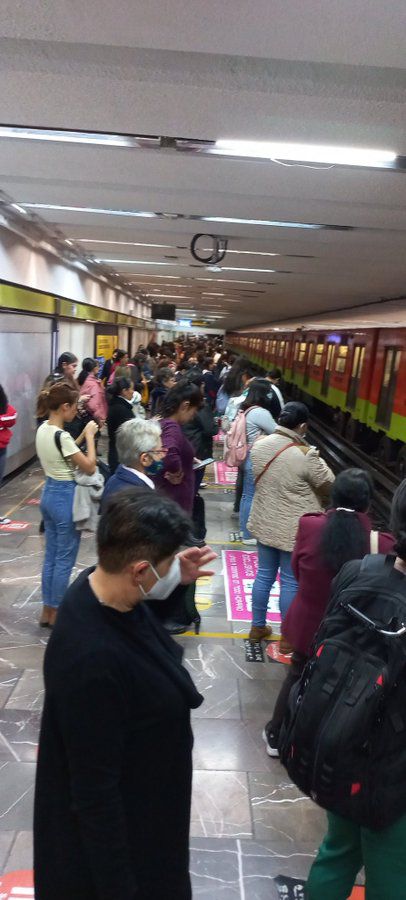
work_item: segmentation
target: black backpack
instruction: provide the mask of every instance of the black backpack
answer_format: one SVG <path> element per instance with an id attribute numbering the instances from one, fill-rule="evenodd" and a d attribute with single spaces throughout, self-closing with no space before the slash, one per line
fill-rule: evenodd
<path id="1" fill-rule="evenodd" d="M 288 709 L 280 735 L 279 746 L 280 758 L 290 777 L 300 790 L 324 808 L 364 826 L 376 829 L 386 827 L 406 812 L 406 577 L 393 568 L 394 556 L 366 556 L 362 562 L 347 562 L 333 585 L 333 595 L 315 641 L 313 654 L 299 682 L 291 689 Z"/>

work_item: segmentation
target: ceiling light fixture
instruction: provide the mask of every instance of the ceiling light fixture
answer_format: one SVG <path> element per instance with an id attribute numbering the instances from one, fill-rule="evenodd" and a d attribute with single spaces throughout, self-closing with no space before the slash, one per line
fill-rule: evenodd
<path id="1" fill-rule="evenodd" d="M 53 142 L 73 143 L 104 146 L 121 147 L 132 147 L 137 146 L 137 139 L 121 135 L 73 131 L 40 129 L 31 128 L 0 126 L 0 138 L 31 140 Z"/>
<path id="2" fill-rule="evenodd" d="M 253 225 L 273 227 L 280 227 L 304 229 L 316 230 L 324 228 L 325 226 L 321 224 L 309 223 L 298 223 L 283 221 L 277 221 L 257 219 L 249 219 L 229 217 L 213 216 L 209 217 L 202 217 L 202 220 L 208 222 L 228 224 Z"/>
<path id="3" fill-rule="evenodd" d="M 151 274 L 144 272 L 140 273 L 126 273 L 127 277 L 131 276 L 134 277 L 138 277 L 156 279 L 176 280 L 180 280 L 180 276 L 168 275 Z M 145 284 L 147 282 L 141 282 Z"/>
<path id="4" fill-rule="evenodd" d="M 115 264 L 113 265 L 123 264 L 127 265 L 129 264 L 155 266 L 177 266 L 179 263 L 171 262 L 165 262 L 153 260 L 146 261 L 140 260 L 129 260 L 119 259 L 101 258 L 97 258 L 96 262 L 100 263 Z"/>
<path id="5" fill-rule="evenodd" d="M 25 215 L 25 216 L 28 215 L 27 210 L 25 209 L 17 203 L 12 203 L 11 206 L 17 211 Z"/>
<path id="6" fill-rule="evenodd" d="M 276 272 L 278 270 L 270 269 L 255 268 L 237 267 L 222 267 L 222 271 L 245 272 L 271 273 Z"/>
<path id="7" fill-rule="evenodd" d="M 103 215 L 110 215 L 120 217 L 151 218 L 156 218 L 158 217 L 156 213 L 147 211 L 129 210 L 117 210 L 101 208 L 68 206 L 56 204 L 36 203 L 29 203 L 26 202 L 19 204 L 28 209 L 38 209 L 54 211 L 61 211 L 98 214 Z"/>
<path id="8" fill-rule="evenodd" d="M 173 245 L 167 245 L 155 243 L 145 242 L 113 241 L 108 240 L 90 239 L 75 239 L 77 243 L 83 242 L 84 243 L 92 243 L 112 245 L 123 246 L 128 246 L 147 247 L 163 249 L 179 249 Z"/>
<path id="9" fill-rule="evenodd" d="M 397 155 L 392 151 L 361 148 L 277 142 L 234 140 L 221 139 L 215 142 L 214 152 L 225 153 L 252 158 L 272 159 L 335 165 L 343 165 L 367 167 L 385 167 L 395 162 Z"/>
<path id="10" fill-rule="evenodd" d="M 257 284 L 257 281 L 240 280 L 232 279 L 214 278 L 202 277 L 197 277 L 195 281 L 203 281 L 207 282 L 218 283 L 223 282 L 221 283 L 236 284 Z"/>

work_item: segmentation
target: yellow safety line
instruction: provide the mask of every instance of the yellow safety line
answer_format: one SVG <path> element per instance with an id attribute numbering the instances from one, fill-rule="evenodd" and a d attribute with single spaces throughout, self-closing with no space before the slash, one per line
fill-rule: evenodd
<path id="1" fill-rule="evenodd" d="M 20 508 L 25 502 L 27 500 L 39 489 L 44 485 L 44 480 L 40 481 L 27 495 L 14 506 L 5 513 L 4 516 L 7 517 L 11 516 L 13 512 Z"/>

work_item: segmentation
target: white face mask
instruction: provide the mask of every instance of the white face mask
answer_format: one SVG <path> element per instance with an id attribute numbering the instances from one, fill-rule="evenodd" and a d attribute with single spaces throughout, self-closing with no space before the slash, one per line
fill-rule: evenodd
<path id="1" fill-rule="evenodd" d="M 179 559 L 176 557 L 173 561 L 168 571 L 165 576 L 160 576 L 154 566 L 150 562 L 149 565 L 157 580 L 156 582 L 150 590 L 146 592 L 140 583 L 139 587 L 144 600 L 148 599 L 165 600 L 179 584 L 181 580 L 180 567 Z"/>

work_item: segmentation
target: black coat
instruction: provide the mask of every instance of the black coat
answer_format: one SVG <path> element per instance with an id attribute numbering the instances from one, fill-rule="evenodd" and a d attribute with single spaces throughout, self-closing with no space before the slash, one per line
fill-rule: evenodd
<path id="1" fill-rule="evenodd" d="M 119 464 L 116 448 L 116 433 L 121 424 L 134 418 L 134 413 L 132 407 L 125 398 L 118 396 L 111 399 L 108 406 L 107 425 L 109 442 L 108 461 L 112 475 Z"/>
<path id="2" fill-rule="evenodd" d="M 35 798 L 34 830 L 35 900 L 163 900 L 191 900 L 188 860 L 193 738 L 189 711 L 203 702 L 181 662 L 182 651 L 142 604 L 125 614 L 99 603 L 89 586 L 89 569 L 81 574 L 66 594 L 44 657 L 45 699 L 40 738 Z"/>
<path id="3" fill-rule="evenodd" d="M 219 429 L 214 419 L 213 412 L 209 403 L 205 400 L 203 405 L 193 418 L 193 420 L 182 427 L 184 433 L 193 446 L 197 457 L 202 460 L 212 456 L 213 450 L 213 437 L 217 434 Z"/>

